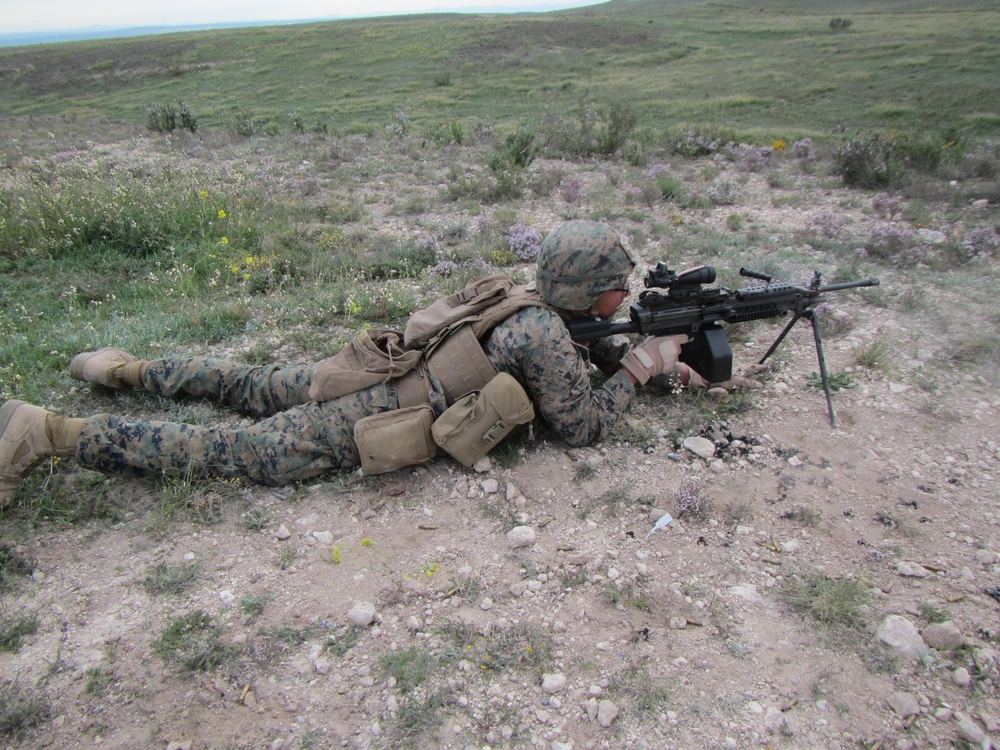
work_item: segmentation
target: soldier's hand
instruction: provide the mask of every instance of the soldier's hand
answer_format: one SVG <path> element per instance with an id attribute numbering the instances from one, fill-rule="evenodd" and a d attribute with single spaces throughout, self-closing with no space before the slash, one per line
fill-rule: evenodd
<path id="1" fill-rule="evenodd" d="M 651 377 L 674 372 L 680 355 L 681 346 L 688 342 L 689 336 L 682 334 L 672 336 L 650 337 L 627 353 L 621 360 L 622 367 L 631 374 L 639 384 L 646 384 Z"/>
<path id="2" fill-rule="evenodd" d="M 765 386 L 761 381 L 753 377 L 769 371 L 769 365 L 751 365 L 745 369 L 743 375 L 735 376 L 727 381 L 716 383 L 708 383 L 705 378 L 685 364 L 678 362 L 677 371 L 683 385 L 691 387 L 702 387 L 712 389 L 720 389 L 724 391 L 735 390 L 754 390 L 761 389 Z"/>

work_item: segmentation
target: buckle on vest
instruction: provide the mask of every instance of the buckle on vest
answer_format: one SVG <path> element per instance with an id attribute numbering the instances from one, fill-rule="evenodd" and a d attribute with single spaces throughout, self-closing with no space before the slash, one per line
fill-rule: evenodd
<path id="1" fill-rule="evenodd" d="M 503 419 L 499 420 L 485 432 L 482 438 L 484 442 L 491 444 L 497 440 L 497 433 L 501 432 L 507 428 L 507 424 Z"/>

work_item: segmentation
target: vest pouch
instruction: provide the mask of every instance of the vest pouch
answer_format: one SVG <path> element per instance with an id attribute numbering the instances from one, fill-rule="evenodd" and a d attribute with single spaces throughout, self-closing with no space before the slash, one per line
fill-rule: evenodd
<path id="1" fill-rule="evenodd" d="M 362 471 L 365 475 L 381 474 L 430 461 L 437 454 L 437 447 L 432 437 L 431 426 L 434 421 L 434 412 L 430 405 L 426 404 L 371 415 L 360 420 L 354 425 L 354 441 L 360 455 Z"/>
<path id="2" fill-rule="evenodd" d="M 470 467 L 483 457 L 518 426 L 530 422 L 534 417 L 534 408 L 523 387 L 509 374 L 499 373 L 479 391 L 474 391 L 462 397 L 446 410 L 433 424 L 431 431 L 436 444 L 465 466 Z"/>

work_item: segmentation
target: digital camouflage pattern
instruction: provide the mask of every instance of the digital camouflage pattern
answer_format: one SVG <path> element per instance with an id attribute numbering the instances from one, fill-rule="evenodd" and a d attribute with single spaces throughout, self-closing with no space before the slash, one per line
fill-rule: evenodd
<path id="1" fill-rule="evenodd" d="M 551 305 L 568 311 L 583 311 L 593 305 L 604 292 L 621 286 L 629 277 L 636 264 L 635 259 L 618 234 L 606 224 L 590 221 L 568 221 L 546 236 L 536 260 L 536 287 L 541 296 Z"/>
<path id="2" fill-rule="evenodd" d="M 105 473 L 134 476 L 189 468 L 225 477 L 242 477 L 261 484 L 280 485 L 359 465 L 359 457 L 353 441 L 353 425 L 363 417 L 398 407 L 393 393 L 383 383 L 327 402 L 307 401 L 313 367 L 256 367 L 203 358 L 154 359 L 146 370 L 146 388 L 152 392 L 169 398 L 192 397 L 206 399 L 262 420 L 247 428 L 212 428 L 156 421 L 127 421 L 111 415 L 99 415 L 85 420 L 77 455 L 81 464 Z M 559 436 L 573 445 L 582 445 L 597 438 L 621 416 L 636 391 L 625 373 L 613 374 L 600 389 L 591 389 L 587 354 L 592 355 L 594 363 L 610 373 L 628 346 L 621 338 L 598 341 L 589 352 L 574 343 L 557 313 L 542 308 L 528 306 L 498 325 L 483 346 L 497 370 L 509 373 L 526 388 L 540 415 Z"/>

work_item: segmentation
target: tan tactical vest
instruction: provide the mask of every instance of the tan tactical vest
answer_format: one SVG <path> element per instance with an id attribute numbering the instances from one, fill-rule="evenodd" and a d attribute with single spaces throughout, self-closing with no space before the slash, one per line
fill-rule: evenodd
<path id="1" fill-rule="evenodd" d="M 341 353 L 318 364 L 314 372 L 309 394 L 310 398 L 318 401 L 329 400 L 383 381 L 396 395 L 400 409 L 434 402 L 436 393 L 443 393 L 446 403 L 437 407 L 447 406 L 468 393 L 479 390 L 497 374 L 479 340 L 501 322 L 524 307 L 534 306 L 556 309 L 544 301 L 532 285 L 516 285 L 505 274 L 493 274 L 472 280 L 461 290 L 412 315 L 404 334 L 378 329 L 363 332 Z"/>

